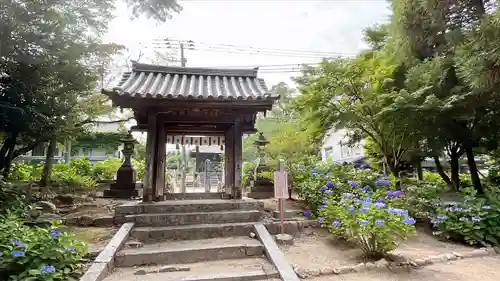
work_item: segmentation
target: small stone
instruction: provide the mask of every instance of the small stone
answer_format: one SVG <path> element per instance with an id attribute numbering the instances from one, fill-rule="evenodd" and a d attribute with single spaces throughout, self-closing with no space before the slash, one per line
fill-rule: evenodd
<path id="1" fill-rule="evenodd" d="M 429 257 L 425 259 L 425 261 L 427 265 L 431 265 L 435 263 L 434 262 L 432 258 L 433 257 Z"/>
<path id="2" fill-rule="evenodd" d="M 445 263 L 449 261 L 447 255 L 445 254 L 440 254 L 442 255 L 438 255 L 438 257 L 440 261 Z"/>
<path id="3" fill-rule="evenodd" d="M 437 255 L 439 256 L 430 256 L 429 255 L 428 260 L 432 262 L 432 264 L 434 263 L 438 263 L 442 261 L 441 258 L 441 256 Z"/>
<path id="4" fill-rule="evenodd" d="M 353 271 L 358 272 L 362 272 L 366 270 L 366 265 L 363 263 L 361 263 L 357 265 L 353 267 L 352 266 Z"/>
<path id="5" fill-rule="evenodd" d="M 68 225 L 77 225 L 78 223 L 78 217 L 66 217 L 65 220 L 65 224 Z"/>
<path id="6" fill-rule="evenodd" d="M 388 261 L 384 259 L 381 259 L 375 262 L 375 266 L 378 268 L 384 268 L 389 266 L 389 262 Z"/>
<path id="7" fill-rule="evenodd" d="M 190 271 L 191 269 L 190 267 L 182 266 L 164 266 L 157 271 L 161 273 L 168 272 L 173 272 L 186 271 Z"/>
<path id="8" fill-rule="evenodd" d="M 443 255 L 447 258 L 445 259 L 452 261 L 457 260 L 457 256 L 448 253 L 448 254 Z"/>
<path id="9" fill-rule="evenodd" d="M 36 220 L 40 222 L 45 222 L 62 221 L 63 219 L 64 218 L 56 214 L 50 213 L 44 213 L 40 215 Z"/>
<path id="10" fill-rule="evenodd" d="M 415 261 L 411 260 L 410 262 L 409 260 L 409 264 L 413 267 L 419 267 L 419 266 Z"/>
<path id="11" fill-rule="evenodd" d="M 334 273 L 334 269 L 330 267 L 325 267 L 321 269 L 321 275 L 332 275 Z"/>
<path id="12" fill-rule="evenodd" d="M 458 259 L 462 259 L 464 257 L 463 254 L 462 254 L 458 252 L 453 252 L 452 254 L 458 258 Z"/>
<path id="13" fill-rule="evenodd" d="M 478 257 L 483 257 L 489 255 L 489 253 L 485 250 L 487 249 L 476 249 L 478 250 L 473 250 L 466 253 L 464 253 L 464 257 L 471 257 L 469 258 Z"/>
<path id="14" fill-rule="evenodd" d="M 500 247 L 494 247 L 494 249 L 496 253 L 496 254 L 500 255 Z"/>
<path id="15" fill-rule="evenodd" d="M 81 226 L 92 226 L 94 223 L 94 218 L 91 218 L 93 217 L 86 215 L 82 215 L 78 220 L 78 224 Z"/>
<path id="16" fill-rule="evenodd" d="M 287 245 L 293 245 L 294 241 L 293 240 L 293 236 L 292 236 L 288 234 L 277 234 L 276 236 L 276 240 L 278 244 Z"/>
<path id="17" fill-rule="evenodd" d="M 295 272 L 300 279 L 304 279 L 308 278 L 308 276 L 307 272 L 303 269 L 297 267 L 297 268 L 294 269 Z"/>
<path id="18" fill-rule="evenodd" d="M 126 246 L 132 248 L 142 248 L 144 246 L 143 243 L 135 241 L 130 241 L 126 243 Z"/>
<path id="19" fill-rule="evenodd" d="M 338 274 L 344 274 L 348 273 L 353 272 L 353 267 L 349 266 L 342 266 L 344 267 L 337 268 Z"/>
<path id="20" fill-rule="evenodd" d="M 256 236 L 257 235 L 253 232 L 250 232 L 249 236 L 251 237 L 249 238 L 255 238 Z"/>
<path id="21" fill-rule="evenodd" d="M 39 201 L 34 204 L 34 207 L 38 210 L 39 210 L 43 213 L 57 213 L 57 207 L 52 202 L 44 201 Z"/>
<path id="22" fill-rule="evenodd" d="M 427 263 L 425 259 L 417 259 L 413 261 L 419 266 L 423 266 L 427 265 Z"/>
<path id="23" fill-rule="evenodd" d="M 114 220 L 113 216 L 101 216 L 103 217 L 99 217 L 95 218 L 94 223 L 95 226 L 113 226 L 114 222 Z"/>
<path id="24" fill-rule="evenodd" d="M 316 277 L 321 275 L 321 273 L 320 269 L 310 269 L 306 271 L 309 276 L 311 276 Z"/>
<path id="25" fill-rule="evenodd" d="M 367 270 L 371 270 L 376 269 L 376 265 L 372 262 L 369 262 L 365 264 Z"/>
<path id="26" fill-rule="evenodd" d="M 141 270 L 137 270 L 135 273 L 134 271 L 134 275 L 146 275 L 147 273 L 147 271 L 142 269 Z"/>

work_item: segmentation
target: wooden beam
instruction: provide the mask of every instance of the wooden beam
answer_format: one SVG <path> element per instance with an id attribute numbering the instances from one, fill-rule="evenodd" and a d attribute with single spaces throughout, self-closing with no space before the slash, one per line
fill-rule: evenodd
<path id="1" fill-rule="evenodd" d="M 153 196 L 155 193 L 153 189 L 155 189 L 155 174 L 156 166 L 155 159 L 156 161 L 157 138 L 157 123 L 156 112 L 150 112 L 148 115 L 147 142 L 146 140 L 146 157 L 144 182 L 143 193 L 143 202 L 150 202 L 154 200 Z"/>
<path id="2" fill-rule="evenodd" d="M 158 130 L 157 135 L 157 149 L 156 156 L 157 160 L 156 167 L 156 175 L 155 192 L 154 197 L 155 195 L 156 200 L 163 201 L 165 197 L 164 196 L 165 185 L 166 151 L 166 134 L 165 127 L 158 124 L 157 126 Z"/>
<path id="3" fill-rule="evenodd" d="M 233 166 L 234 160 L 234 127 L 233 126 L 226 132 L 225 139 L 225 164 L 224 168 L 225 174 L 225 191 L 226 195 L 232 196 L 234 183 L 234 164 Z"/>
<path id="4" fill-rule="evenodd" d="M 234 135 L 234 180 L 233 194 L 232 199 L 241 199 L 242 197 L 242 139 L 242 129 L 240 120 L 236 120 L 233 133 Z"/>

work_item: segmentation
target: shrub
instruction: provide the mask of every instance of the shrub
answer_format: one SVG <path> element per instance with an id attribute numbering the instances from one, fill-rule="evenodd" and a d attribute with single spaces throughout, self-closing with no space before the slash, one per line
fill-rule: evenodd
<path id="1" fill-rule="evenodd" d="M 434 234 L 442 236 L 448 239 L 464 241 L 472 245 L 480 244 L 481 245 L 500 245 L 500 192 L 493 190 L 488 192 L 486 198 L 481 198 L 476 196 L 476 192 L 472 187 L 463 189 L 465 201 L 459 202 L 453 202 L 445 204 L 439 202 L 435 202 L 436 209 L 435 214 L 430 217 L 432 222 L 439 230 Z"/>
<path id="2" fill-rule="evenodd" d="M 400 197 L 395 200 L 393 200 L 393 204 L 399 207 L 404 208 L 408 210 L 410 215 L 419 218 L 426 218 L 435 213 L 435 208 L 434 203 L 440 201 L 440 196 L 445 188 L 445 184 L 437 184 L 433 182 L 422 182 L 410 181 L 402 185 L 402 191 L 404 192 L 405 196 Z"/>
<path id="3" fill-rule="evenodd" d="M 393 250 L 404 240 L 415 231 L 415 219 L 409 216 L 407 210 L 393 207 L 392 202 L 395 198 L 402 196 L 404 192 L 397 190 L 390 190 L 386 188 L 391 183 L 384 179 L 380 179 L 371 185 L 362 186 L 358 186 L 351 183 L 350 190 L 342 194 L 340 200 L 333 195 L 328 195 L 326 199 L 321 206 L 319 213 L 320 214 L 319 221 L 323 227 L 327 227 L 329 231 L 340 237 L 344 238 L 357 244 L 364 253 L 366 257 L 377 259 L 382 257 L 388 252 Z M 372 188 L 372 186 L 379 186 L 380 188 Z"/>
<path id="4" fill-rule="evenodd" d="M 139 180 L 144 180 L 145 170 L 145 165 L 144 161 L 140 161 L 135 159 L 132 159 L 132 163 L 135 169 L 136 173 L 136 179 Z"/>
<path id="5" fill-rule="evenodd" d="M 85 248 L 83 243 L 79 243 L 73 240 L 71 235 L 58 230 L 58 225 L 56 224 L 49 228 L 31 227 L 24 225 L 22 220 L 12 214 L 8 214 L 7 216 L 0 218 L 0 276 L 9 278 L 8 280 L 14 281 L 41 280 L 76 280 L 81 274 L 81 268 L 80 261 L 85 252 Z"/>
<path id="6" fill-rule="evenodd" d="M 121 166 L 122 164 L 122 160 L 118 158 L 108 158 L 108 159 L 96 163 L 93 170 L 93 178 L 96 180 L 111 180 L 115 178 L 116 173 Z"/>
<path id="7" fill-rule="evenodd" d="M 6 214 L 9 211 L 17 213 L 24 216 L 28 214 L 29 208 L 28 202 L 26 200 L 24 195 L 20 189 L 16 186 L 12 184 L 7 182 L 0 178 L 0 215 Z"/>
<path id="8" fill-rule="evenodd" d="M 86 157 L 81 157 L 83 158 L 72 160 L 70 161 L 69 166 L 75 170 L 81 176 L 92 176 L 93 165 L 92 164 Z"/>
<path id="9" fill-rule="evenodd" d="M 73 191 L 81 189 L 92 189 L 96 187 L 97 183 L 89 176 L 81 175 L 76 168 L 66 164 L 62 163 L 55 163 L 52 168 L 52 180 L 58 184 L 64 186 L 62 187 L 67 187 Z"/>
<path id="10" fill-rule="evenodd" d="M 242 180 L 242 184 L 245 188 L 246 187 L 250 186 L 251 181 L 253 181 L 254 177 L 255 167 L 256 169 L 256 165 L 255 163 L 245 162 L 243 164 Z"/>
<path id="11" fill-rule="evenodd" d="M 31 166 L 28 165 L 23 162 L 13 162 L 9 171 L 8 179 L 12 181 L 26 181 L 31 180 L 31 173 L 32 171 Z"/>

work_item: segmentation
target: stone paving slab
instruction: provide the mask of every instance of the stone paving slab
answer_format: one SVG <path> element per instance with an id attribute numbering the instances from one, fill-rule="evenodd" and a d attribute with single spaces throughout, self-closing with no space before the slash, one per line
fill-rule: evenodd
<path id="1" fill-rule="evenodd" d="M 128 215 L 124 218 L 129 222 L 134 222 L 136 226 L 166 226 L 179 225 L 202 224 L 232 223 L 237 222 L 255 222 L 260 220 L 261 216 L 261 212 L 257 210 L 234 210 L 230 211 L 204 212 L 173 213 L 153 214 L 146 214 Z"/>
<path id="2" fill-rule="evenodd" d="M 131 236 L 142 242 L 148 243 L 167 240 L 183 240 L 204 239 L 224 237 L 247 236 L 253 231 L 253 222 L 245 222 L 243 223 L 208 224 L 191 225 L 156 227 L 137 227 L 132 230 Z"/>
<path id="3" fill-rule="evenodd" d="M 172 266 L 184 269 L 188 268 L 190 271 L 158 272 L 166 266 L 161 265 L 149 266 L 143 266 L 132 268 L 118 268 L 104 281 L 160 281 L 203 280 L 219 281 L 248 280 L 266 280 L 269 278 L 277 277 L 277 271 L 263 256 L 240 259 L 232 259 L 186 264 L 177 264 Z M 134 275 L 139 271 L 143 271 L 144 275 Z"/>
<path id="4" fill-rule="evenodd" d="M 235 258 L 244 258 L 249 256 L 262 255 L 264 252 L 264 247 L 258 240 L 247 237 L 230 237 L 228 238 L 223 238 L 181 241 L 169 241 L 151 244 L 146 244 L 141 248 L 122 250 L 115 258 L 115 264 L 119 267 L 126 267 L 151 264 L 167 264 L 188 263 Z"/>

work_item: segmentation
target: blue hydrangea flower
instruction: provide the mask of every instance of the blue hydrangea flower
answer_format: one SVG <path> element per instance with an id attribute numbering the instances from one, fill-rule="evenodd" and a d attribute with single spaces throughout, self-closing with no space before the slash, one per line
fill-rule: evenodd
<path id="1" fill-rule="evenodd" d="M 22 241 L 18 240 L 14 240 L 14 239 L 10 241 L 11 244 L 15 246 L 21 246 L 23 245 Z"/>
<path id="2" fill-rule="evenodd" d="M 477 216 L 473 216 L 472 218 L 471 216 L 471 220 L 477 222 L 482 220 L 481 217 Z"/>
<path id="3" fill-rule="evenodd" d="M 366 220 L 359 220 L 359 224 L 362 225 L 367 225 L 370 223 Z"/>
<path id="4" fill-rule="evenodd" d="M 349 210 L 351 213 L 355 211 L 355 207 L 354 206 L 350 206 Z"/>
<path id="5" fill-rule="evenodd" d="M 385 222 L 385 221 L 381 219 L 377 219 L 375 222 L 376 225 L 379 226 L 383 226 Z"/>
<path id="6" fill-rule="evenodd" d="M 369 186 L 367 185 L 362 188 L 364 191 L 368 191 L 369 190 Z"/>
<path id="7" fill-rule="evenodd" d="M 370 165 L 366 163 L 363 165 L 362 164 L 362 169 L 366 169 L 365 170 L 370 168 Z"/>
<path id="8" fill-rule="evenodd" d="M 370 197 L 373 193 L 372 191 L 367 191 L 367 193 Z"/>
<path id="9" fill-rule="evenodd" d="M 325 222 L 325 218 L 323 217 L 321 217 L 317 220 L 321 223 L 324 223 Z"/>
<path id="10" fill-rule="evenodd" d="M 327 189 L 325 187 L 321 187 L 320 190 L 320 192 L 324 193 Z"/>
<path id="11" fill-rule="evenodd" d="M 358 204 L 362 202 L 360 199 L 355 199 L 354 198 L 353 203 Z"/>
<path id="12" fill-rule="evenodd" d="M 416 223 L 416 220 L 414 218 L 410 217 L 405 217 L 404 216 L 403 221 L 405 224 L 409 224 L 412 225 Z"/>
<path id="13" fill-rule="evenodd" d="M 357 161 L 355 162 L 354 163 L 354 168 L 360 168 L 362 164 L 363 163 Z"/>
<path id="14" fill-rule="evenodd" d="M 379 178 L 376 182 L 376 185 L 383 186 L 389 186 L 391 183 L 389 179 L 383 179 Z"/>
<path id="15" fill-rule="evenodd" d="M 2 252 L 0 252 L 0 257 L 4 255 L 4 253 Z"/>
<path id="16" fill-rule="evenodd" d="M 399 190 L 394 190 L 396 191 L 387 191 L 387 196 L 392 197 L 398 197 L 403 195 L 403 192 Z"/>
<path id="17" fill-rule="evenodd" d="M 335 184 L 333 182 L 329 181 L 328 181 L 325 186 L 330 189 L 331 189 L 335 187 Z"/>
<path id="18" fill-rule="evenodd" d="M 326 194 L 331 195 L 333 194 L 333 191 L 329 189 L 326 191 Z"/>
<path id="19" fill-rule="evenodd" d="M 332 225 L 336 227 L 340 227 L 342 224 L 342 222 L 338 220 L 334 220 L 332 223 Z"/>
<path id="20" fill-rule="evenodd" d="M 57 237 L 63 234 L 62 233 L 62 232 L 56 229 L 51 229 L 50 234 L 52 237 Z"/>
<path id="21" fill-rule="evenodd" d="M 75 253 L 76 252 L 76 248 L 71 246 L 65 246 L 65 249 L 70 252 L 73 253 Z"/>
<path id="22" fill-rule="evenodd" d="M 330 202 L 327 200 L 323 200 L 325 201 L 322 201 L 323 206 L 324 205 L 328 205 Z"/>
<path id="23" fill-rule="evenodd" d="M 385 202 L 385 198 L 381 197 L 378 197 L 376 200 L 376 202 L 383 203 Z"/>
<path id="24" fill-rule="evenodd" d="M 352 198 L 354 195 L 351 193 L 344 193 L 341 195 L 345 198 Z"/>
<path id="25" fill-rule="evenodd" d="M 434 218 L 433 220 L 432 218 L 430 222 L 435 225 L 438 224 L 442 223 L 442 221 Z"/>
<path id="26" fill-rule="evenodd" d="M 486 205 L 482 206 L 482 209 L 490 209 L 490 206 L 489 205 Z"/>
<path id="27" fill-rule="evenodd" d="M 370 211 L 370 209 L 365 207 L 361 207 L 360 209 L 359 207 L 359 211 L 365 213 L 371 212 Z"/>
<path id="28" fill-rule="evenodd" d="M 358 186 L 357 182 L 354 180 L 349 180 L 348 183 L 350 186 L 354 188 Z"/>
<path id="29" fill-rule="evenodd" d="M 23 251 L 16 251 L 18 250 L 14 251 L 10 254 L 14 257 L 20 257 L 25 256 L 25 252 Z"/>
<path id="30" fill-rule="evenodd" d="M 363 199 L 363 203 L 366 205 L 368 205 L 372 203 L 372 198 L 368 197 L 364 198 Z"/>
<path id="31" fill-rule="evenodd" d="M 56 270 L 54 266 L 52 265 L 44 265 L 46 266 L 42 267 L 41 272 L 44 273 L 50 273 L 55 271 Z"/>
<path id="32" fill-rule="evenodd" d="M 305 216 L 308 217 L 311 215 L 311 211 L 309 210 L 305 210 L 304 213 Z"/>
<path id="33" fill-rule="evenodd" d="M 320 205 L 319 208 L 321 209 L 323 209 L 327 206 L 323 205 Z"/>
<path id="34" fill-rule="evenodd" d="M 445 220 L 449 217 L 443 214 L 439 214 L 435 217 L 437 217 L 437 219 L 441 220 Z"/>
<path id="35" fill-rule="evenodd" d="M 379 202 L 377 202 L 373 204 L 376 208 L 384 208 L 385 207 L 385 203 Z"/>

